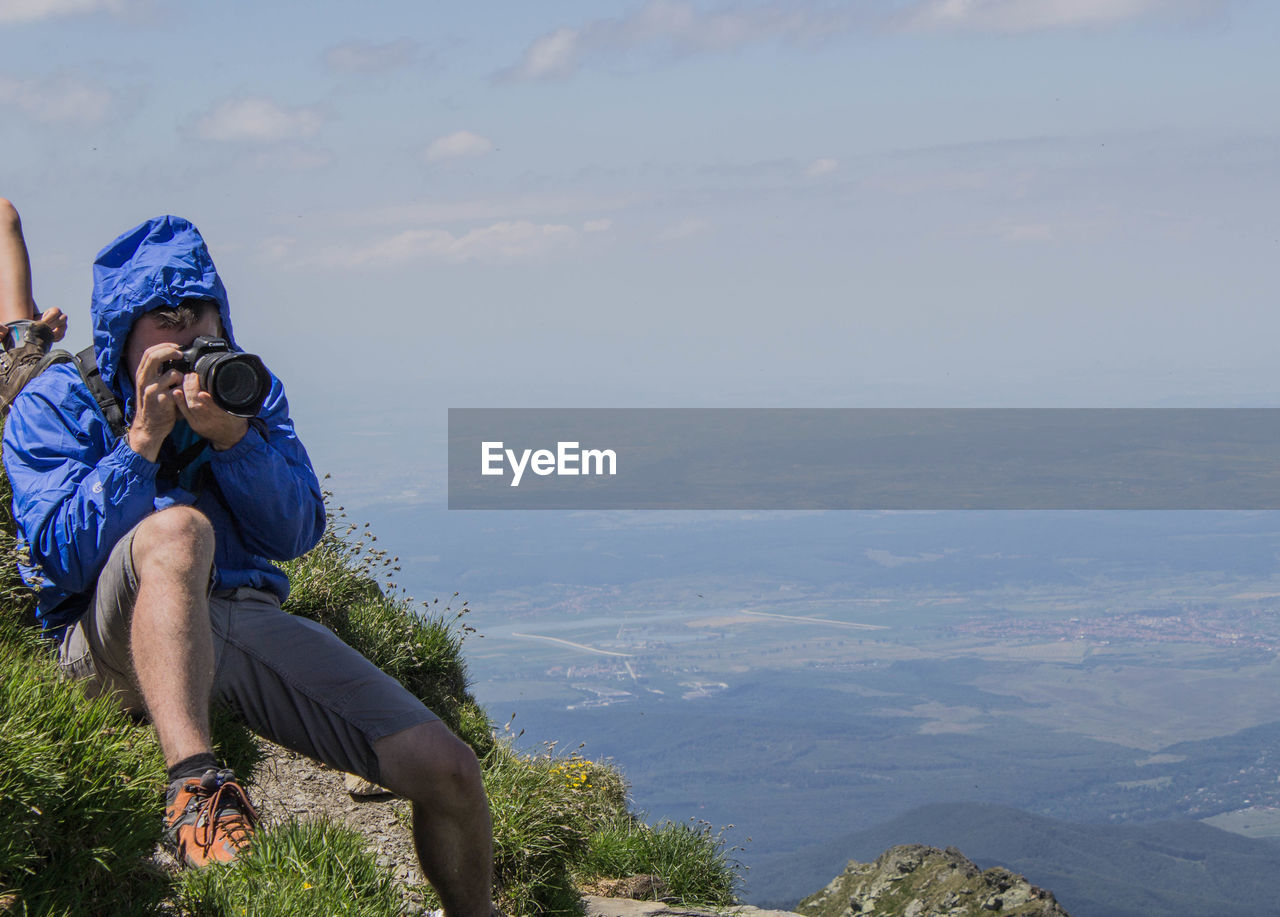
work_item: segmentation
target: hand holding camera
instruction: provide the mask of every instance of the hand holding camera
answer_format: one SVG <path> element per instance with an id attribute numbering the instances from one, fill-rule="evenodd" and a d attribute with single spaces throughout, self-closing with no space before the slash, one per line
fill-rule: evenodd
<path id="1" fill-rule="evenodd" d="M 260 358 L 255 355 L 233 351 L 226 340 L 209 336 L 199 336 L 175 359 L 171 359 L 160 365 L 161 374 L 175 369 L 185 374 L 193 374 L 199 379 L 199 389 L 210 394 L 215 404 L 227 413 L 244 418 L 255 417 L 260 410 L 270 390 L 271 378 Z"/>
<path id="2" fill-rule="evenodd" d="M 172 343 L 159 343 L 147 349 L 138 365 L 136 389 L 140 394 L 136 419 L 130 429 L 129 442 L 132 449 L 152 461 L 157 461 L 161 444 L 171 431 L 179 415 L 185 418 L 194 432 L 207 439 L 216 450 L 225 450 L 237 444 L 247 430 L 247 418 L 256 416 L 270 390 L 271 378 L 260 358 L 254 355 L 232 351 L 227 341 L 213 336 L 199 336 L 185 350 Z"/>

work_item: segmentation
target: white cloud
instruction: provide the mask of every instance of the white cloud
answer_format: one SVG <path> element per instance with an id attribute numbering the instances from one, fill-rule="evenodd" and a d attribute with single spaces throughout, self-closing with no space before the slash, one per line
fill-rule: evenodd
<path id="1" fill-rule="evenodd" d="M 297 238 L 292 236 L 273 236 L 262 240 L 255 248 L 254 253 L 258 260 L 268 263 L 276 263 L 284 261 L 290 257 L 296 249 L 298 242 Z"/>
<path id="2" fill-rule="evenodd" d="M 808 167 L 806 173 L 809 177 L 814 178 L 830 174 L 836 171 L 839 166 L 838 160 L 831 158 L 821 158 L 812 162 Z"/>
<path id="3" fill-rule="evenodd" d="M 468 130 L 461 130 L 448 135 L 438 138 L 429 145 L 426 151 L 427 161 L 434 162 L 455 158 L 483 156 L 493 150 L 493 142 Z"/>
<path id="4" fill-rule="evenodd" d="M 594 19 L 576 27 L 560 27 L 533 40 L 519 62 L 497 74 L 503 80 L 526 81 L 566 77 L 577 71 L 589 58 L 616 59 L 619 54 L 645 50 L 675 57 L 710 51 L 727 51 L 765 42 L 809 43 L 853 31 L 964 29 L 1004 32 L 1018 32 L 1087 26 L 1108 26 L 1149 18 L 1185 17 L 1224 6 L 1229 0 L 913 0 L 876 4 L 833 3 L 822 0 L 737 0 L 710 10 L 699 9 L 691 0 L 649 0 L 631 13 L 619 17 Z"/>
<path id="5" fill-rule="evenodd" d="M 521 64 L 511 70 L 508 75 L 515 79 L 532 80 L 569 75 L 576 68 L 578 44 L 580 35 L 579 29 L 561 28 L 535 40 L 527 51 Z"/>
<path id="6" fill-rule="evenodd" d="M 689 217 L 673 225 L 662 232 L 659 237 L 662 241 L 676 241 L 685 239 L 708 232 L 711 228 L 711 223 L 706 219 L 694 217 Z"/>
<path id="7" fill-rule="evenodd" d="M 357 267 L 401 264 L 421 260 L 439 260 L 453 262 L 526 260 L 548 255 L 573 243 L 578 236 L 570 226 L 557 224 L 538 224 L 523 220 L 499 222 L 458 235 L 439 228 L 407 230 L 345 254 L 335 253 L 329 261 Z"/>
<path id="8" fill-rule="evenodd" d="M 375 227 L 496 221 L 526 219 L 536 222 L 578 216 L 585 219 L 600 213 L 624 210 L 636 204 L 639 199 L 632 195 L 602 195 L 587 193 L 524 193 L 502 194 L 482 198 L 407 204 L 381 205 L 343 212 L 336 217 L 342 226 L 357 225 Z"/>
<path id="9" fill-rule="evenodd" d="M 398 40 L 381 44 L 358 40 L 346 42 L 329 48 L 324 52 L 323 60 L 327 68 L 334 72 L 368 74 L 386 72 L 400 69 L 412 63 L 417 53 L 417 45 L 407 37 Z"/>
<path id="10" fill-rule="evenodd" d="M 52 124 L 68 124 L 78 126 L 89 126 L 101 123 L 111 114 L 114 102 L 112 94 L 100 85 L 67 74 L 44 79 L 21 79 L 0 75 L 0 104 L 15 108 L 37 121 Z"/>
<path id="11" fill-rule="evenodd" d="M 32 22 L 45 19 L 103 12 L 119 15 L 127 11 L 129 4 L 126 0 L 0 0 L 0 23 Z"/>
<path id="12" fill-rule="evenodd" d="M 1050 225 L 1041 223 L 1033 224 L 1017 224 L 1006 227 L 1001 233 L 1002 237 L 1007 241 L 1018 243 L 1031 243 L 1052 241 L 1054 237 L 1053 229 Z"/>
<path id="13" fill-rule="evenodd" d="M 907 15 L 906 23 L 909 28 L 932 29 L 965 29 L 1002 32 L 1025 32 L 1063 28 L 1108 26 L 1151 17 L 1192 15 L 1218 5 L 1214 0 L 919 0 Z"/>
<path id="14" fill-rule="evenodd" d="M 606 232 L 612 228 L 612 219 L 599 219 L 589 220 L 584 223 L 582 229 L 583 233 L 597 233 Z"/>
<path id="15" fill-rule="evenodd" d="M 1021 173 L 998 173 L 982 169 L 930 168 L 926 166 L 914 169 L 906 169 L 895 164 L 885 171 L 868 175 L 860 184 L 867 189 L 902 195 L 932 194 L 979 190 L 1000 183 L 1017 186 L 1027 181 L 1028 175 Z"/>
<path id="16" fill-rule="evenodd" d="M 326 150 L 318 149 L 306 144 L 282 143 L 264 146 L 257 149 L 252 156 L 242 157 L 241 161 L 247 162 L 257 168 L 267 170 L 297 172 L 321 168 L 330 165 L 333 161 L 333 154 Z"/>
<path id="17" fill-rule="evenodd" d="M 265 97 L 244 97 L 222 101 L 213 110 L 198 121 L 196 128 L 198 135 L 205 139 L 226 142 L 270 143 L 308 138 L 317 133 L 325 119 L 317 109 L 304 107 L 286 108 Z"/>
<path id="18" fill-rule="evenodd" d="M 586 55 L 653 48 L 680 55 L 709 50 L 728 50 L 768 40 L 811 41 L 849 29 L 861 17 L 847 8 L 815 3 L 800 3 L 777 0 L 761 3 L 736 3 L 711 11 L 700 11 L 689 0 L 649 0 L 641 8 L 623 17 L 593 20 L 578 28 L 561 27 L 534 40 L 520 62 L 500 74 L 500 78 L 523 81 L 567 76 L 577 70 Z"/>

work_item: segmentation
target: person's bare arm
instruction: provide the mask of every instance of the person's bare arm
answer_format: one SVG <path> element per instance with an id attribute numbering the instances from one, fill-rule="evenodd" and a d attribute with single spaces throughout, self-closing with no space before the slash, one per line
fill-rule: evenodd
<path id="1" fill-rule="evenodd" d="M 38 316 L 33 296 L 29 257 L 18 212 L 9 200 L 0 197 L 0 324 L 25 320 L 37 320 L 50 327 L 54 340 L 62 340 L 66 329 L 66 317 L 58 308 L 51 308 Z"/>
<path id="2" fill-rule="evenodd" d="M 31 282 L 29 259 L 18 212 L 10 201 L 0 198 L 0 323 L 22 320 L 32 320 L 36 318 Z"/>

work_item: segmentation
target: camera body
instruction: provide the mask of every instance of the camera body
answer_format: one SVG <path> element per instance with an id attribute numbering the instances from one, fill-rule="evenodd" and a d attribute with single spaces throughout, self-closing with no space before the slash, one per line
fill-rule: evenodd
<path id="1" fill-rule="evenodd" d="M 167 361 L 161 365 L 161 373 L 173 370 L 196 374 L 202 389 L 210 393 L 215 403 L 223 410 L 233 415 L 248 418 L 257 416 L 270 390 L 271 377 L 261 359 L 255 355 L 234 351 L 225 339 L 209 336 L 199 336 L 182 353 L 181 358 Z"/>

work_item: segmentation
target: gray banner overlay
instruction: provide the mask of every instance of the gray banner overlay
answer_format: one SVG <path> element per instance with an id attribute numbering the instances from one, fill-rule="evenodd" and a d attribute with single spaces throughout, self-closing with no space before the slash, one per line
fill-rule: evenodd
<path id="1" fill-rule="evenodd" d="M 1280 509 L 1280 409 L 449 409 L 449 508 L 454 509 L 929 509 Z"/>

